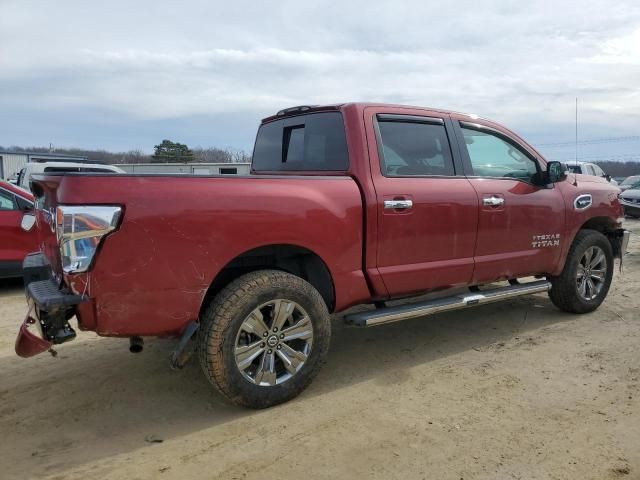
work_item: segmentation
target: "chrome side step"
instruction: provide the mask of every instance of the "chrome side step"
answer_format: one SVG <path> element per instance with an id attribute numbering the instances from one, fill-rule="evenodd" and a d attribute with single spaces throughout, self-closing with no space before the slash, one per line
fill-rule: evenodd
<path id="1" fill-rule="evenodd" d="M 520 296 L 550 291 L 551 286 L 550 282 L 543 280 L 513 285 L 481 291 L 441 298 L 417 303 L 400 305 L 374 310 L 354 313 L 344 316 L 345 322 L 356 326 L 365 327 L 380 325 L 408 319 L 490 303 L 496 302 Z"/>

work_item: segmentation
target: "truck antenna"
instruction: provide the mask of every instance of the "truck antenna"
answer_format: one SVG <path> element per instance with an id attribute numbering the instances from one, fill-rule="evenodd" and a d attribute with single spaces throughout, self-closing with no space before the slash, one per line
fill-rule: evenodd
<path id="1" fill-rule="evenodd" d="M 575 164 L 578 165 L 578 99 L 576 96 L 575 103 Z"/>

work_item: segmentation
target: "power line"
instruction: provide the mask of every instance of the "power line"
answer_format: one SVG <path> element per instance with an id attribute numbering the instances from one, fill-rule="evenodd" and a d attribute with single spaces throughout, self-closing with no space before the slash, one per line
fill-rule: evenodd
<path id="1" fill-rule="evenodd" d="M 633 141 L 640 141 L 640 135 L 634 135 L 630 136 L 612 137 L 605 138 L 586 140 L 578 141 L 577 144 L 584 145 L 612 143 L 628 142 Z M 539 144 L 534 144 L 534 146 L 539 147 L 573 147 L 576 145 L 576 141 L 566 141 L 564 142 L 547 143 Z"/>
<path id="2" fill-rule="evenodd" d="M 581 156 L 579 161 L 585 161 L 590 163 L 603 161 L 626 162 L 640 162 L 640 154 L 629 154 L 627 155 L 613 155 L 591 156 Z M 555 160 L 567 163 L 575 162 L 575 158 L 563 157 L 552 156 L 548 158 Z"/>

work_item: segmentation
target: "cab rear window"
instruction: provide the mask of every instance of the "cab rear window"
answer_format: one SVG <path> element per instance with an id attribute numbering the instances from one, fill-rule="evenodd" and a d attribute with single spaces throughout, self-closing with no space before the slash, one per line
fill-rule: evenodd
<path id="1" fill-rule="evenodd" d="M 322 112 L 286 118 L 267 123 L 261 126 L 258 132 L 253 154 L 252 164 L 254 171 L 342 171 L 347 170 L 349 164 L 343 118 L 341 112 Z"/>

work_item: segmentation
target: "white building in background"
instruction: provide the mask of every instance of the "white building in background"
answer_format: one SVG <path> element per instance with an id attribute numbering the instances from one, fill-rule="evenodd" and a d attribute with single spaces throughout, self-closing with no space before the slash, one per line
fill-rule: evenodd
<path id="1" fill-rule="evenodd" d="M 6 151 L 0 150 L 0 179 L 7 180 L 17 175 L 21 169 L 25 167 L 27 163 L 32 162 L 64 161 L 73 162 L 87 162 L 87 156 L 72 155 L 49 153 L 26 152 Z"/>
<path id="2" fill-rule="evenodd" d="M 115 165 L 128 173 L 155 174 L 184 174 L 207 175 L 248 175 L 250 172 L 250 163 L 141 163 L 137 164 L 121 164 Z"/>
<path id="3" fill-rule="evenodd" d="M 141 163 L 139 164 L 121 164 L 116 166 L 128 173 L 152 173 L 210 175 L 249 175 L 251 163 Z M 65 162 L 88 163 L 88 158 L 84 156 L 47 153 L 4 151 L 0 150 L 0 180 L 7 180 L 17 177 L 18 173 L 29 163 L 56 162 Z"/>

